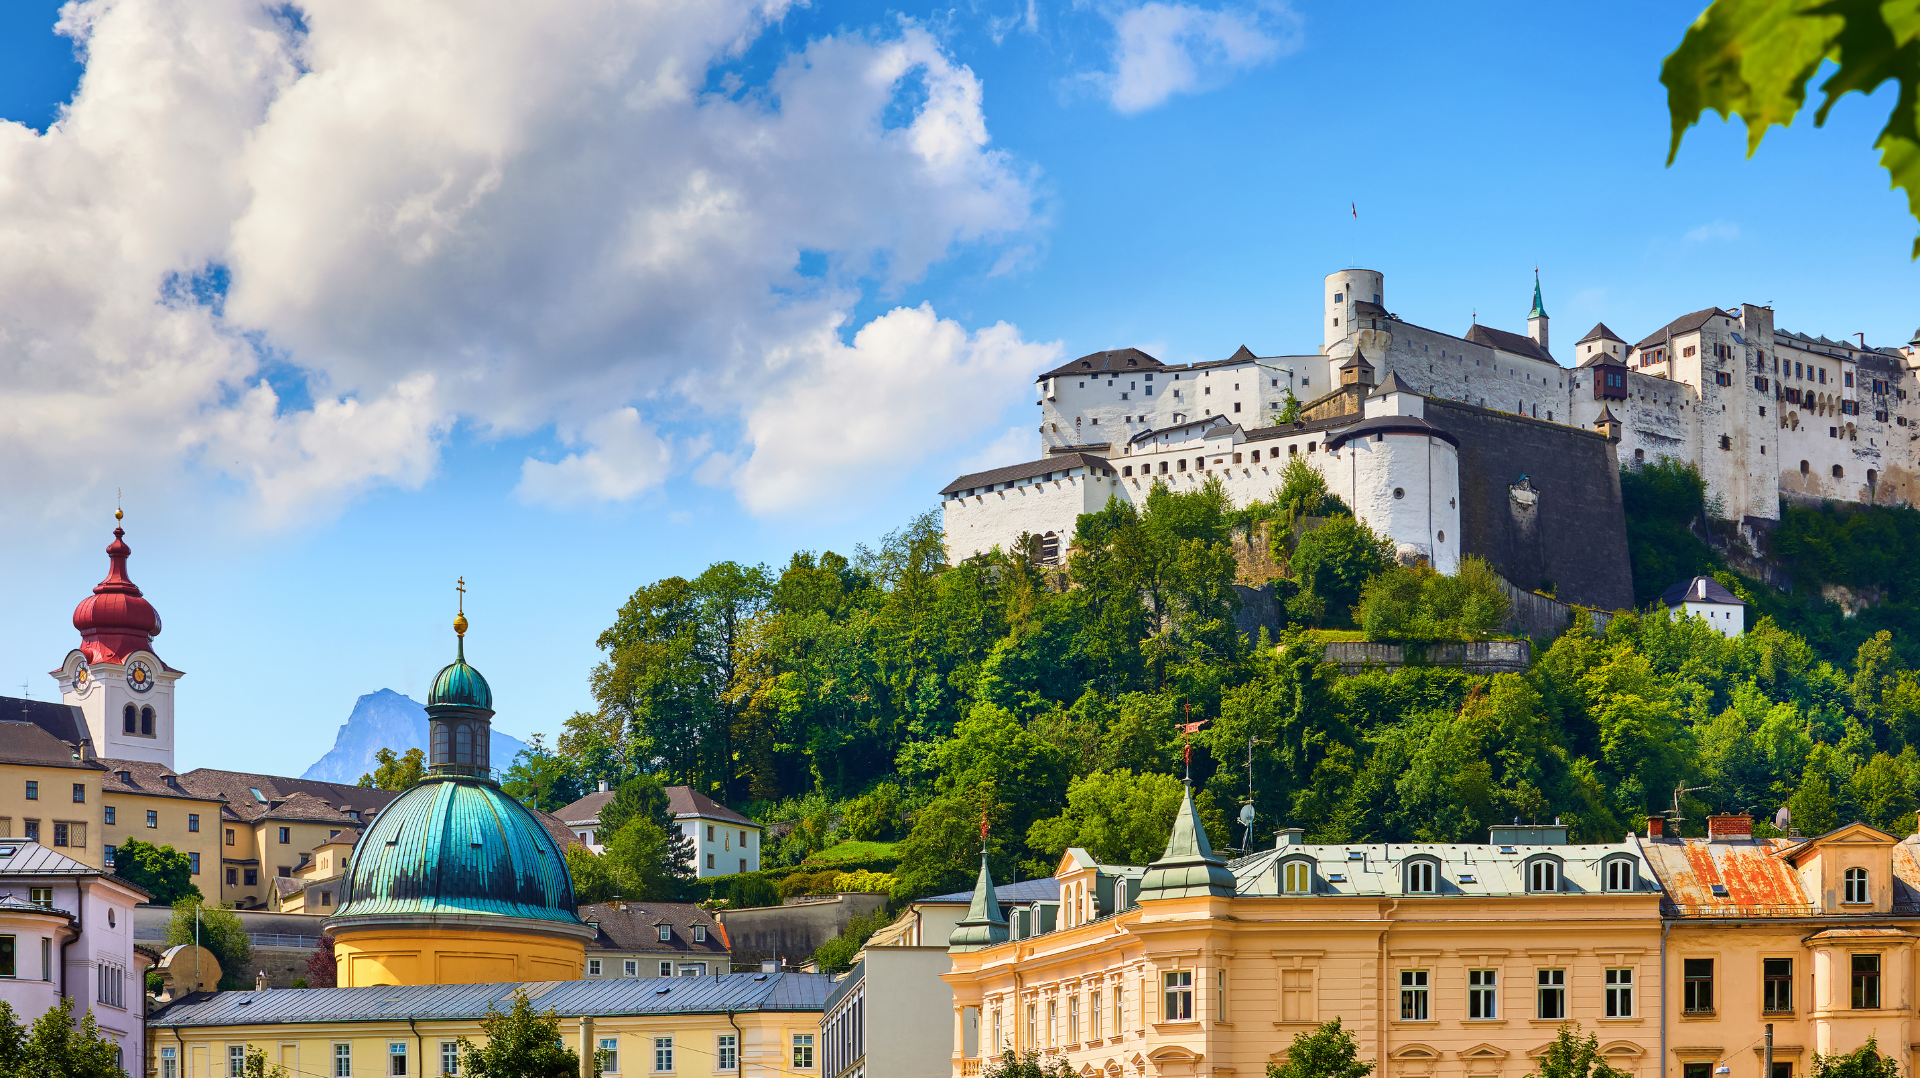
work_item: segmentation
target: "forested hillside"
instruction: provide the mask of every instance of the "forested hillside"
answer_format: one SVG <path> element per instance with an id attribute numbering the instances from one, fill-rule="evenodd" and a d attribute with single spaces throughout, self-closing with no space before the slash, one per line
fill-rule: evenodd
<path id="1" fill-rule="evenodd" d="M 1673 803 L 1675 786 L 1702 787 L 1680 803 L 1692 834 L 1710 811 L 1791 807 L 1796 827 L 1810 833 L 1854 817 L 1910 834 L 1920 778 L 1920 681 L 1881 624 L 1905 626 L 1920 513 L 1790 513 L 1778 536 L 1794 578 L 1880 588 L 1893 602 L 1850 621 L 1818 603 L 1722 575 L 1755 604 L 1748 634 L 1736 641 L 1661 613 L 1617 617 L 1603 638 L 1579 630 L 1539 647 L 1528 674 L 1481 677 L 1429 666 L 1344 678 L 1320 661 L 1315 630 L 1364 623 L 1376 635 L 1474 637 L 1498 626 L 1473 586 L 1390 567 L 1379 544 L 1311 485 L 1236 514 L 1218 490 L 1154 494 L 1142 511 L 1118 504 L 1081 519 L 1065 575 L 1013 552 L 944 567 L 935 514 L 850 554 L 799 552 L 780 570 L 721 562 L 693 579 L 668 578 L 636 591 L 598 642 L 607 657 L 591 674 L 598 710 L 571 719 L 555 753 L 537 745 L 515 763 L 508 788 L 556 808 L 604 777 L 616 783 L 640 773 L 694 786 L 764 821 L 793 824 L 765 860 L 786 865 L 851 839 L 867 854 L 898 859 L 896 895 L 930 894 L 969 885 L 985 820 L 996 873 L 1048 874 L 1066 846 L 1085 846 L 1103 860 L 1142 863 L 1158 855 L 1181 788 L 1183 724 L 1193 721 L 1191 774 L 1217 847 L 1242 846 L 1245 832 L 1225 826 L 1252 787 L 1255 846 L 1296 825 L 1317 841 L 1477 839 L 1495 821 L 1564 819 L 1576 838 L 1613 840 Z M 1719 558 L 1687 530 L 1700 489 L 1684 469 L 1627 475 L 1639 591 L 1657 590 Z M 1247 640 L 1234 630 L 1232 528 L 1271 522 L 1290 623 L 1279 640 Z"/>

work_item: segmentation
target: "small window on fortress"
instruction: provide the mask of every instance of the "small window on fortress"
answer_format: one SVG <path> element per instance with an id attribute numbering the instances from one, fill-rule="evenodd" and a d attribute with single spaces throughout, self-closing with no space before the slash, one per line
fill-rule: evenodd
<path id="1" fill-rule="evenodd" d="M 1122 473 L 1122 477 L 1131 477 L 1132 473 L 1132 466 L 1123 466 Z"/>
<path id="2" fill-rule="evenodd" d="M 1177 471 L 1187 471 L 1187 462 L 1185 458 L 1180 458 L 1177 463 Z"/>
<path id="3" fill-rule="evenodd" d="M 1801 474 L 1805 475 L 1809 474 L 1810 470 L 1809 462 L 1806 460 L 1801 460 L 1799 466 L 1799 470 Z"/>
<path id="4" fill-rule="evenodd" d="M 1343 302 L 1343 293 L 1336 293 L 1333 298 L 1334 302 Z"/>
<path id="5" fill-rule="evenodd" d="M 1836 464 L 1832 468 L 1832 474 L 1833 478 L 1838 479 L 1844 478 L 1844 471 L 1841 465 Z"/>
<path id="6" fill-rule="evenodd" d="M 1731 440 L 1729 435 L 1720 435 L 1720 448 L 1723 450 L 1731 450 Z"/>
<path id="7" fill-rule="evenodd" d="M 1254 450 L 1251 454 L 1251 461 L 1255 463 L 1259 462 L 1261 458 L 1261 454 L 1259 450 Z"/>
<path id="8" fill-rule="evenodd" d="M 1162 475 L 1168 473 L 1168 463 L 1162 460 L 1159 464 L 1159 471 Z"/>
<path id="9" fill-rule="evenodd" d="M 1288 446 L 1289 451 L 1289 455 L 1297 455 L 1299 451 L 1299 447 L 1296 443 Z"/>
<path id="10" fill-rule="evenodd" d="M 1314 453 L 1317 449 L 1317 443 L 1310 441 L 1307 445 L 1307 453 Z"/>

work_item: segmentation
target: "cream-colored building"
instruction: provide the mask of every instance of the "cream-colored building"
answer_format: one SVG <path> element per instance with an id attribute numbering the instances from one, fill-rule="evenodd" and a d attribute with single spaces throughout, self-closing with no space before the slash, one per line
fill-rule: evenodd
<path id="1" fill-rule="evenodd" d="M 231 1059 L 243 1060 L 250 1046 L 296 1075 L 341 1078 L 395 1078 L 454 1074 L 458 1039 L 484 1043 L 480 1020 L 489 1005 L 502 1012 L 512 1008 L 516 990 L 528 993 L 536 1012 L 556 1011 L 562 1020 L 562 1043 L 582 1058 L 581 1078 L 612 1078 L 738 1078 L 742 1075 L 817 1078 L 821 1073 L 817 1022 L 830 984 L 825 976 L 793 973 L 741 974 L 671 980 L 582 980 L 229 992 L 171 1004 L 151 1015 L 147 1078 L 229 1078 Z"/>
<path id="2" fill-rule="evenodd" d="M 1620 1071 L 1649 1078 L 1660 1072 L 1661 896 L 1638 842 L 1573 845 L 1562 827 L 1496 827 L 1488 845 L 1382 844 L 1305 845 L 1298 831 L 1283 832 L 1278 846 L 1226 863 L 1212 853 L 1189 798 L 1178 817 L 1165 856 L 1145 868 L 1100 865 L 1082 851 L 1068 851 L 1059 868 L 1060 908 L 1052 932 L 1010 931 L 998 904 L 980 896 L 953 933 L 953 1075 L 978 1074 L 984 1057 L 1008 1050 L 1064 1060 L 1077 1074 L 1256 1075 L 1285 1054 L 1294 1036 L 1338 1016 L 1385 1074 L 1518 1077 L 1536 1069 L 1535 1058 L 1568 1021 L 1597 1034 L 1606 1060 Z M 984 869 L 977 896 L 992 894 Z"/>
<path id="3" fill-rule="evenodd" d="M 173 848 L 188 855 L 191 879 L 208 902 L 228 901 L 219 883 L 219 840 L 224 804 L 217 798 L 189 791 L 170 766 L 144 760 L 101 760 L 106 769 L 102 779 L 101 827 L 108 855 L 132 840 Z"/>
<path id="4" fill-rule="evenodd" d="M 32 721 L 0 721 L 0 837 L 37 842 L 93 869 L 103 868 L 104 856 L 98 823 L 101 800 L 102 765 L 90 758 L 84 758 L 83 747 L 60 740 Z"/>

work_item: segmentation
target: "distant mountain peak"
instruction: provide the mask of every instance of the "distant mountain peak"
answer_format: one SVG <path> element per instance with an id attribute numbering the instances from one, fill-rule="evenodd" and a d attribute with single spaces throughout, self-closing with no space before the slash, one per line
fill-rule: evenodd
<path id="1" fill-rule="evenodd" d="M 390 748 L 401 754 L 410 748 L 427 749 L 428 721 L 422 704 L 387 687 L 358 697 L 346 722 L 339 727 L 333 747 L 303 773 L 301 778 L 351 784 L 377 769 L 375 754 L 382 748 Z M 491 765 L 497 770 L 506 770 L 526 744 L 494 727 L 491 734 Z"/>

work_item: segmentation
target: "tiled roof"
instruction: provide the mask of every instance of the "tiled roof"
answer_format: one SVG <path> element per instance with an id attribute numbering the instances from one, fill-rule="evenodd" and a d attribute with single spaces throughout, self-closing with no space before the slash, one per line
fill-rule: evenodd
<path id="1" fill-rule="evenodd" d="M 102 778 L 102 789 L 104 793 L 130 794 L 217 802 L 217 798 L 192 792 L 178 784 L 179 775 L 176 771 L 156 762 L 108 758 L 98 760 L 108 771 Z M 170 777 L 176 781 L 171 784 L 166 780 Z"/>
<path id="2" fill-rule="evenodd" d="M 570 847 L 585 845 L 569 825 L 557 816 L 529 806 L 529 810 L 534 818 L 558 844 L 562 851 Z"/>
<path id="3" fill-rule="evenodd" d="M 1159 370 L 1165 366 L 1161 361 L 1136 348 L 1120 349 L 1091 353 L 1037 376 L 1036 381 L 1054 377 L 1078 374 L 1092 375 L 1111 372 L 1116 373 L 1131 370 Z"/>
<path id="4" fill-rule="evenodd" d="M 686 786 L 668 786 L 666 790 L 669 801 L 669 809 L 676 818 L 692 817 L 743 824 L 758 829 L 760 825 L 735 811 Z"/>
<path id="5" fill-rule="evenodd" d="M 962 476 L 950 483 L 939 492 L 943 495 L 974 488 L 989 488 L 1002 483 L 1014 482 L 1055 473 L 1063 474 L 1075 468 L 1089 468 L 1100 474 L 1112 474 L 1112 467 L 1105 458 L 1079 453 L 1068 453 L 1052 457 Z M 676 804 L 675 813 L 683 811 Z"/>
<path id="6" fill-rule="evenodd" d="M 35 723 L 16 720 L 0 721 L 0 763 L 31 765 L 68 768 L 83 770 L 104 770 L 96 761 L 84 761 L 78 758 L 77 745 L 60 740 Z"/>
<path id="7" fill-rule="evenodd" d="M 1733 317 L 1732 313 L 1716 308 L 1708 308 L 1681 316 L 1648 336 L 1633 347 L 1641 349 L 1660 345 L 1671 336 L 1698 330 L 1712 317 Z"/>
<path id="8" fill-rule="evenodd" d="M 1660 596 L 1660 603 L 1669 607 L 1690 601 L 1745 606 L 1744 602 L 1714 579 L 1707 576 L 1697 576 L 1670 587 Z"/>
<path id="9" fill-rule="evenodd" d="M 1370 301 L 1356 300 L 1353 305 L 1355 313 L 1362 315 L 1375 316 L 1386 316 L 1390 313 L 1381 305 Z"/>
<path id="10" fill-rule="evenodd" d="M 1578 343 L 1584 343 L 1594 340 L 1610 340 L 1624 344 L 1625 340 L 1616 334 L 1602 322 L 1596 324 L 1586 335 L 1581 338 Z"/>
<path id="11" fill-rule="evenodd" d="M 251 821 L 267 816 L 273 801 L 285 801 L 295 793 L 304 793 L 325 803 L 340 812 L 359 811 L 364 822 L 398 796 L 398 791 L 270 775 L 201 768 L 180 775 L 181 784 L 191 791 L 210 798 L 224 797 L 228 807 L 241 821 Z M 266 801 L 256 799 L 251 792 L 258 789 Z"/>
<path id="12" fill-rule="evenodd" d="M 767 974 L 746 973 L 668 979 L 640 978 L 449 985 L 386 986 L 222 992 L 188 997 L 154 1013 L 147 1021 L 150 1027 L 245 1026 L 311 1022 L 402 1022 L 410 1020 L 482 1018 L 490 1004 L 499 1010 L 511 1006 L 515 992 L 526 991 L 537 1011 L 555 1011 L 563 1018 L 664 1014 L 691 1014 L 754 1011 L 820 1012 L 833 980 L 825 975 L 782 972 Z"/>
<path id="13" fill-rule="evenodd" d="M 1529 336 L 1474 324 L 1466 334 L 1465 340 L 1511 353 L 1551 363 L 1556 361 Z"/>
<path id="14" fill-rule="evenodd" d="M 1150 428 L 1137 433 L 1129 439 L 1129 444 L 1134 445 L 1157 440 L 1160 436 L 1177 432 L 1184 436 L 1190 436 L 1197 430 L 1203 430 L 1218 427 L 1231 428 L 1235 424 L 1225 415 L 1207 415 L 1157 429 Z"/>
<path id="15" fill-rule="evenodd" d="M 0 718 L 30 722 L 40 727 L 55 738 L 77 745 L 83 740 L 90 739 L 81 707 L 52 701 L 0 696 Z"/>
<path id="16" fill-rule="evenodd" d="M 598 922 L 599 934 L 589 946 L 594 950 L 693 957 L 724 957 L 728 952 L 725 934 L 717 920 L 696 904 L 645 902 L 615 903 L 581 905 L 577 912 L 582 921 Z M 664 923 L 673 928 L 671 941 L 663 943 L 658 939 L 658 926 Z M 692 929 L 696 925 L 704 926 L 705 941 L 694 941 Z"/>
<path id="17" fill-rule="evenodd" d="M 587 824 L 597 822 L 602 809 L 615 797 L 615 791 L 608 790 L 591 793 L 558 810 L 554 815 L 567 823 Z"/>

